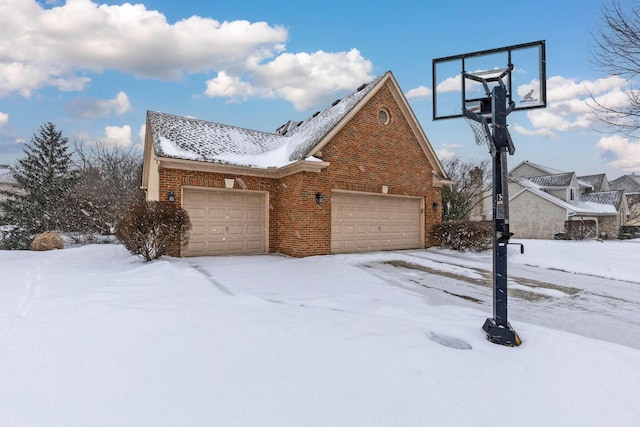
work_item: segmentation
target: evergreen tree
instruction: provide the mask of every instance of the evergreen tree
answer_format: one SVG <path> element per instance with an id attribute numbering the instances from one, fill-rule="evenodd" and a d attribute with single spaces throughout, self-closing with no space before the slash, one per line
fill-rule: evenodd
<path id="1" fill-rule="evenodd" d="M 35 234 L 46 231 L 65 231 L 68 227 L 65 219 L 67 215 L 66 208 L 69 191 L 77 180 L 77 174 L 72 169 L 71 155 L 68 151 L 68 139 L 62 136 L 62 132 L 57 130 L 53 123 L 45 123 L 31 139 L 31 144 L 24 149 L 25 157 L 19 161 L 13 172 L 15 179 L 22 191 L 20 194 L 9 196 L 0 207 L 4 214 L 2 222 L 12 227 L 4 242 L 6 248 L 26 249 Z"/>

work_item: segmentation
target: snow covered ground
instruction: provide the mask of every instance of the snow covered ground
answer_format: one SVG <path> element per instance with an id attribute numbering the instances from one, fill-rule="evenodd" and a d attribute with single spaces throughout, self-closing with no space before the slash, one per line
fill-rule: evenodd
<path id="1" fill-rule="evenodd" d="M 95 245 L 49 252 L 0 251 L 0 426 L 550 426 L 640 426 L 640 240 L 602 242 L 525 241 L 526 253 L 510 252 L 510 321 L 524 342 L 519 348 L 508 348 L 488 343 L 480 326 L 491 314 L 490 253 L 458 253 L 436 249 L 302 258 L 264 256 L 178 259 L 168 258 L 145 264 L 118 245 Z"/>

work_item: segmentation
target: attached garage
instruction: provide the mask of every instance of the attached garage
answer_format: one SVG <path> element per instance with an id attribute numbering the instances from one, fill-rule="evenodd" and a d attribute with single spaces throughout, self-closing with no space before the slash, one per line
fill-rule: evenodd
<path id="1" fill-rule="evenodd" d="M 171 245 L 166 255 L 174 256 L 198 256 L 277 253 L 297 257 L 384 250 L 421 249 L 435 244 L 430 234 L 431 227 L 441 221 L 442 187 L 451 183 L 425 133 L 392 73 L 386 72 L 303 120 L 289 120 L 273 131 L 269 132 L 155 111 L 147 112 L 142 184 L 147 200 L 184 206 L 190 216 L 192 224 L 188 246 Z"/>
<path id="2" fill-rule="evenodd" d="M 183 256 L 235 255 L 242 254 L 256 254 L 268 252 L 268 201 L 266 192 L 217 189 L 183 188 L 183 207 L 188 212 L 192 225 L 188 246 L 183 249 Z"/>
<path id="3" fill-rule="evenodd" d="M 331 253 L 340 253 L 381 250 L 414 249 L 423 247 L 424 238 L 423 199 L 419 197 L 414 197 L 348 192 L 334 192 L 331 201 Z"/>

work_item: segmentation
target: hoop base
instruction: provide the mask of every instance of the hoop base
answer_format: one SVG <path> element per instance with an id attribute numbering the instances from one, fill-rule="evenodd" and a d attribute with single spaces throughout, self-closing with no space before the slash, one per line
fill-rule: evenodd
<path id="1" fill-rule="evenodd" d="M 512 329 L 510 324 L 508 322 L 506 327 L 497 325 L 493 318 L 487 318 L 482 328 L 487 334 L 487 340 L 493 343 L 506 346 L 512 347 L 521 345 L 522 342 L 517 333 Z"/>

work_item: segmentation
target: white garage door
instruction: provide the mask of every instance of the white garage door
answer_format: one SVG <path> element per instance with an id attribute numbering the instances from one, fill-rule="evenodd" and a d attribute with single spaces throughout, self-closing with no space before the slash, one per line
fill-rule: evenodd
<path id="1" fill-rule="evenodd" d="M 192 224 L 188 246 L 183 249 L 183 256 L 227 255 L 266 253 L 268 248 L 267 217 L 267 204 L 266 193 L 228 190 L 192 189 L 184 189 L 183 196 L 183 206 L 188 213 Z"/>
<path id="2" fill-rule="evenodd" d="M 371 195 L 333 192 L 331 201 L 332 221 L 331 241 L 332 253 L 336 253 L 419 248 L 423 247 L 422 204 L 422 199 L 418 198 L 378 195 Z"/>

